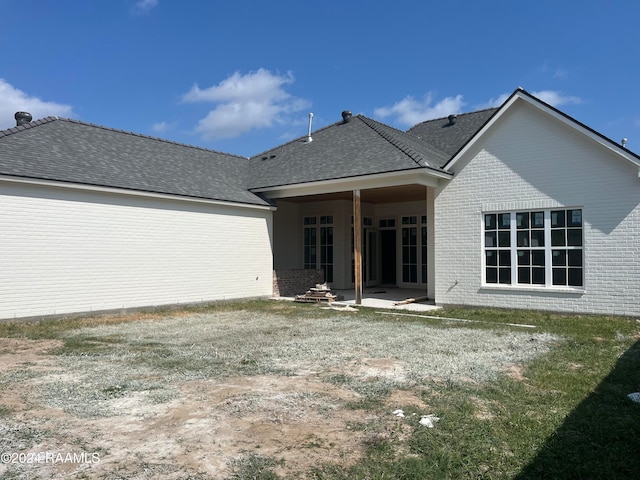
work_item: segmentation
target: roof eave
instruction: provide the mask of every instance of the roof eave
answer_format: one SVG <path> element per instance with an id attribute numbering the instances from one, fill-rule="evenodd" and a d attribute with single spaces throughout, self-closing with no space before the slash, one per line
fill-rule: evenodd
<path id="1" fill-rule="evenodd" d="M 249 189 L 253 193 L 260 193 L 272 199 L 341 192 L 357 189 L 363 190 L 368 189 L 417 184 L 429 187 L 438 187 L 442 180 L 450 180 L 453 175 L 448 172 L 437 170 L 427 167 L 417 167 L 417 168 L 395 171 L 339 178 L 289 184 L 267 186 Z"/>
<path id="2" fill-rule="evenodd" d="M 203 197 L 191 196 L 169 193 L 147 191 L 117 187 L 111 187 L 63 181 L 42 179 L 36 178 L 0 174 L 0 181 L 15 183 L 79 190 L 108 193 L 141 197 L 176 200 L 217 205 L 232 206 L 242 208 L 276 210 L 277 208 L 269 204 L 259 196 L 255 196 L 265 203 L 252 203 Z"/>

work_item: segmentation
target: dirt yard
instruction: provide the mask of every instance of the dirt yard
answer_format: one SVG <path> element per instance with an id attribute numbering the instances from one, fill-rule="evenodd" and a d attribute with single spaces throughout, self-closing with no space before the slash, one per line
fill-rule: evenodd
<path id="1" fill-rule="evenodd" d="M 0 337 L 0 472 L 3 478 L 231 478 L 244 458 L 268 458 L 276 462 L 275 472 L 285 477 L 304 478 L 304 472 L 325 462 L 348 464 L 359 459 L 365 444 L 377 435 L 402 437 L 422 415 L 433 414 L 427 401 L 442 382 L 482 382 L 502 372 L 516 371 L 523 361 L 548 350 L 552 337 L 527 331 L 476 329 L 458 325 L 428 326 L 421 323 L 370 318 L 362 313 L 307 314 L 299 317 L 271 312 L 245 310 L 148 318 L 69 331 L 62 340 L 34 340 Z M 400 407 L 414 418 L 397 418 L 391 413 Z"/>

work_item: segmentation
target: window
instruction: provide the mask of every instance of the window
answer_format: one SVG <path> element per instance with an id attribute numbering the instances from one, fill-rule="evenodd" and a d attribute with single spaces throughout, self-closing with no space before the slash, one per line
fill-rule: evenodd
<path id="1" fill-rule="evenodd" d="M 527 285 L 553 287 L 582 287 L 584 283 L 583 260 L 583 222 L 581 209 L 554 209 L 550 210 L 520 211 L 483 214 L 484 244 L 484 284 Z"/>
<path id="2" fill-rule="evenodd" d="M 333 282 L 333 216 L 324 216 L 314 217 L 304 217 L 303 222 L 303 268 L 308 269 L 322 268 L 325 273 L 325 282 Z"/>
<path id="3" fill-rule="evenodd" d="M 421 219 L 421 277 L 422 283 L 427 284 L 427 229 L 426 222 L 427 224 L 426 216 L 422 216 Z"/>
<path id="4" fill-rule="evenodd" d="M 418 237 L 417 216 L 406 216 L 402 218 L 402 281 L 406 283 L 418 283 Z"/>

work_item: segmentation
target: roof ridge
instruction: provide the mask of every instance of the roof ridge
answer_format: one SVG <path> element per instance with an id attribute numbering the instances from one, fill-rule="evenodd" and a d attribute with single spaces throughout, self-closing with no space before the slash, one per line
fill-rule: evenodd
<path id="1" fill-rule="evenodd" d="M 272 148 L 263 151 L 257 154 L 251 156 L 250 159 L 256 159 L 276 150 L 279 150 L 289 145 L 306 140 L 309 135 L 305 134 L 292 139 L 284 143 Z M 343 121 L 338 121 L 333 123 L 317 129 L 312 131 L 312 135 L 327 129 L 339 124 L 343 123 Z"/>
<path id="2" fill-rule="evenodd" d="M 428 162 L 417 152 L 416 152 L 406 145 L 405 145 L 397 138 L 382 130 L 380 126 L 395 130 L 400 134 L 411 135 L 407 133 L 385 124 L 369 118 L 363 115 L 357 115 L 356 118 L 358 118 L 375 132 L 390 143 L 392 145 L 408 156 L 417 164 L 422 167 L 428 166 Z M 413 136 L 416 140 L 421 140 L 414 136 Z"/>
<path id="3" fill-rule="evenodd" d="M 54 116 L 49 116 L 25 124 L 0 131 L 0 138 L 14 134 L 26 129 L 32 128 L 55 121 L 60 121 L 72 123 L 128 135 L 145 139 L 152 140 L 184 147 L 191 148 L 207 152 L 230 156 L 246 160 L 249 158 L 234 154 L 220 151 L 161 138 L 125 130 L 108 127 L 101 125 L 69 118 Z"/>
<path id="4" fill-rule="evenodd" d="M 59 117 L 53 116 L 48 116 L 41 119 L 36 120 L 6 129 L 0 130 L 0 138 L 14 134 L 24 130 L 28 129 L 47 123 L 60 119 Z"/>
<path id="5" fill-rule="evenodd" d="M 472 111 L 461 113 L 453 114 L 458 117 L 468 115 L 477 114 L 483 112 L 494 110 L 499 110 L 500 106 L 490 107 Z M 448 120 L 448 116 L 440 117 L 429 119 L 424 120 L 413 125 L 407 130 L 410 130 L 419 125 L 429 122 L 433 122 L 437 121 Z"/>

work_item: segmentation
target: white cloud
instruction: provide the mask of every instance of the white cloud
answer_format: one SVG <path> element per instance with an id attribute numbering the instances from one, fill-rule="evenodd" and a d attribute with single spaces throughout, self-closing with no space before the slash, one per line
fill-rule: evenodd
<path id="1" fill-rule="evenodd" d="M 158 133 L 164 133 L 168 131 L 171 127 L 172 126 L 168 123 L 163 121 L 164 122 L 159 122 L 152 125 L 151 128 L 152 131 Z"/>
<path id="2" fill-rule="evenodd" d="M 260 70 L 243 75 L 237 72 L 216 85 L 202 89 L 196 84 L 181 98 L 185 102 L 210 102 L 217 105 L 199 122 L 195 130 L 205 139 L 237 137 L 253 129 L 266 128 L 279 123 L 284 123 L 286 114 L 300 111 L 308 107 L 310 102 L 291 96 L 283 87 L 294 82 L 292 74 L 278 75 L 264 69 Z"/>
<path id="3" fill-rule="evenodd" d="M 552 106 L 557 107 L 569 104 L 578 104 L 582 103 L 582 99 L 578 97 L 565 95 L 562 92 L 550 90 L 541 90 L 543 91 L 529 92 L 534 96 L 546 103 Z M 505 93 L 484 103 L 476 106 L 477 109 L 482 109 L 498 107 L 502 105 L 511 95 L 511 93 Z"/>
<path id="4" fill-rule="evenodd" d="M 549 90 L 542 90 L 544 91 L 531 92 L 534 96 L 547 103 L 555 107 L 568 104 L 578 104 L 582 103 L 582 99 L 578 97 L 564 95 L 562 92 Z"/>
<path id="5" fill-rule="evenodd" d="M 429 92 L 421 101 L 409 96 L 389 107 L 382 107 L 374 110 L 375 115 L 382 118 L 393 117 L 399 123 L 407 126 L 411 126 L 424 121 L 437 118 L 445 117 L 451 114 L 460 113 L 465 103 L 461 94 L 454 97 L 447 97 L 432 106 L 433 97 Z"/>
<path id="6" fill-rule="evenodd" d="M 30 113 L 34 120 L 49 116 L 53 116 L 72 117 L 74 114 L 71 106 L 57 103 L 44 101 L 36 97 L 30 96 L 26 93 L 14 87 L 0 77 L 0 129 L 10 128 L 16 125 L 14 114 L 18 111 L 25 111 Z"/>
<path id="7" fill-rule="evenodd" d="M 148 13 L 154 8 L 158 5 L 158 0 L 141 0 L 136 2 L 132 9 L 132 13 L 139 15 L 143 15 Z"/>

